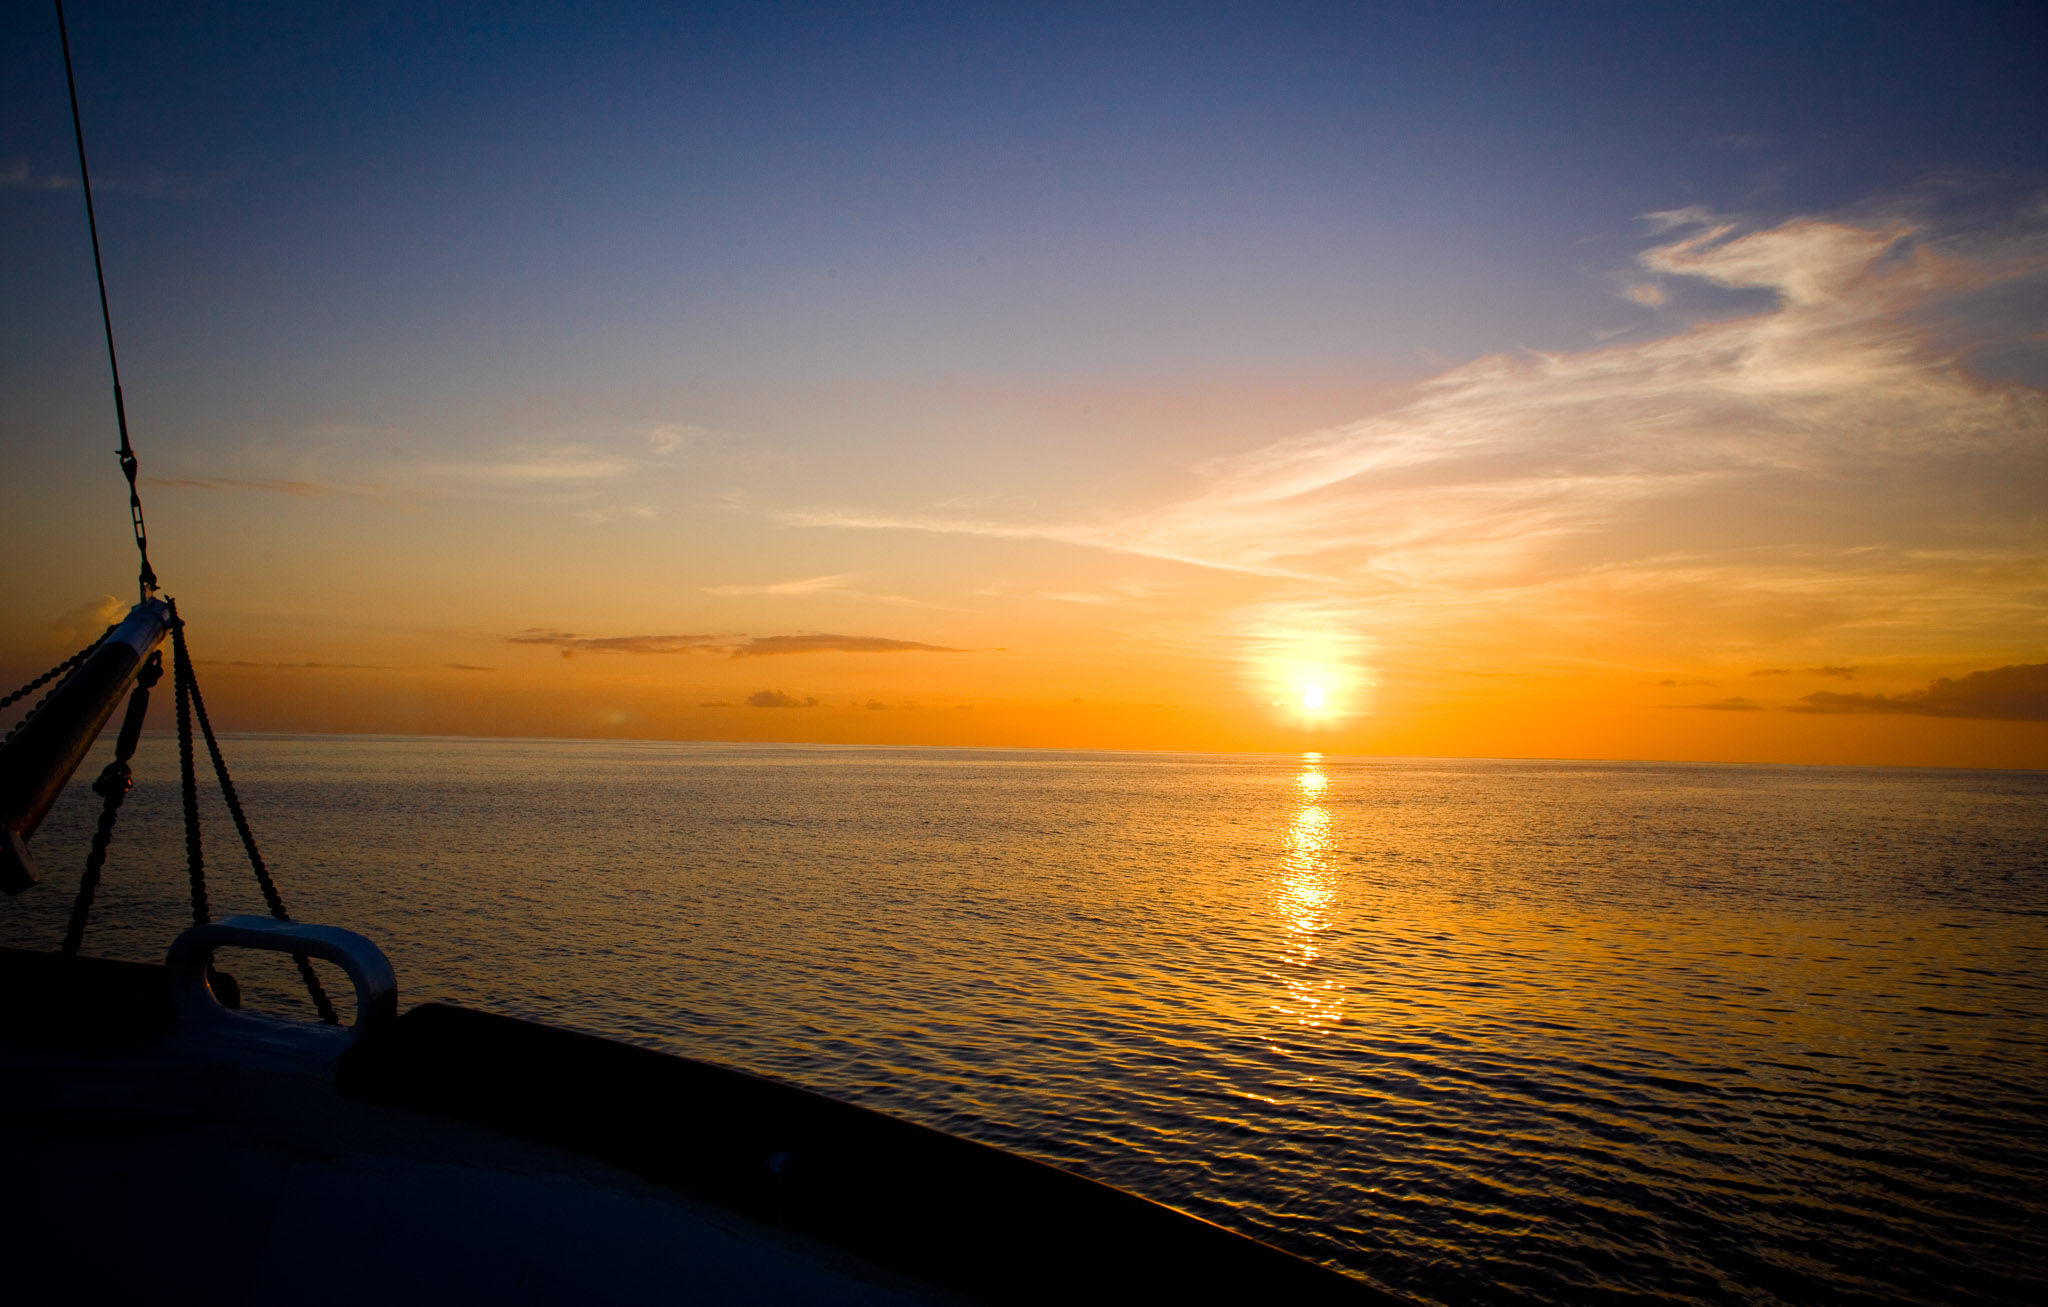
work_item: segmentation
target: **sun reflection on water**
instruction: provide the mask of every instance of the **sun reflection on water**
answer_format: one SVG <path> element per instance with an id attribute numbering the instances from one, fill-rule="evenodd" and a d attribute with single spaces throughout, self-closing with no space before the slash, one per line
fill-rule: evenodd
<path id="1" fill-rule="evenodd" d="M 1306 753 L 1296 779 L 1297 803 L 1287 832 L 1276 903 L 1286 929 L 1283 950 L 1285 997 L 1274 1008 L 1296 1024 L 1308 1027 L 1332 1026 L 1342 1019 L 1344 995 L 1337 981 L 1321 975 L 1324 954 L 1318 940 L 1333 927 L 1332 914 L 1336 891 L 1330 864 L 1333 838 L 1331 813 L 1323 802 L 1328 785 L 1320 753 Z"/>

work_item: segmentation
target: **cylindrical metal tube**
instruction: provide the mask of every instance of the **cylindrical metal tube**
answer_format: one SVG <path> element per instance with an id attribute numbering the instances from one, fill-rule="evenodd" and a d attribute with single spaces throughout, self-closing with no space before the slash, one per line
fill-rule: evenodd
<path id="1" fill-rule="evenodd" d="M 137 605 L 91 656 L 60 683 L 41 708 L 0 750 L 0 891 L 14 895 L 38 882 L 27 843 L 119 704 L 148 655 L 156 649 L 168 632 L 169 608 L 163 600 L 153 598 Z"/>

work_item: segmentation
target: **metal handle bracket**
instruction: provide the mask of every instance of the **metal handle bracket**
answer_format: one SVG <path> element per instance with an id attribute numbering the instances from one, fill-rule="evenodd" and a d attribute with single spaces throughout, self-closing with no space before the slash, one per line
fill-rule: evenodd
<path id="1" fill-rule="evenodd" d="M 336 927 L 283 921 L 243 914 L 186 930 L 174 941 L 166 961 L 172 996 L 179 1023 L 191 1030 L 246 1037 L 271 1045 L 295 1045 L 305 1049 L 342 1047 L 397 1016 L 397 986 L 392 965 L 375 943 L 359 933 Z M 354 983 L 357 999 L 355 1022 L 345 1030 L 233 1011 L 219 1004 L 205 975 L 215 950 L 221 947 L 240 947 L 316 957 L 338 964 Z"/>

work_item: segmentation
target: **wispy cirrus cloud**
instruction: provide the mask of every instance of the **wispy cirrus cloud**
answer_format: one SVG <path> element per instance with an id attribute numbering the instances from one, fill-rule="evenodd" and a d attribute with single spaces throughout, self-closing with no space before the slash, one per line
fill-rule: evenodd
<path id="1" fill-rule="evenodd" d="M 834 574 L 779 582 L 752 584 L 725 584 L 701 587 L 702 592 L 719 597 L 787 597 L 807 595 L 834 595 L 847 599 L 862 600 L 894 607 L 904 607 L 938 611 L 961 611 L 955 607 L 896 593 L 874 592 L 855 588 L 849 584 L 854 574 Z"/>
<path id="2" fill-rule="evenodd" d="M 417 459 L 389 447 L 407 437 L 392 429 L 329 426 L 307 429 L 288 445 L 251 453 L 238 461 L 279 475 L 145 475 L 144 484 L 169 489 L 215 491 L 252 491 L 305 497 L 335 494 L 379 496 L 390 494 L 437 497 L 586 498 L 595 489 L 623 481 L 640 466 L 634 458 L 580 444 L 517 447 L 481 457 Z"/>
<path id="3" fill-rule="evenodd" d="M 317 497 L 340 493 L 375 494 L 385 490 L 385 486 L 373 483 L 339 484 L 299 480 L 178 477 L 145 476 L 140 478 L 143 485 L 154 488 L 213 491 L 250 491 L 300 497 Z"/>
<path id="4" fill-rule="evenodd" d="M 703 427 L 686 423 L 665 423 L 649 427 L 645 432 L 650 452 L 656 456 L 669 456 L 695 445 L 700 445 L 714 438 L 714 433 Z"/>
<path id="5" fill-rule="evenodd" d="M 637 464 L 632 458 L 577 443 L 512 450 L 495 459 L 425 464 L 421 471 L 427 476 L 482 483 L 521 486 L 554 485 L 580 485 L 620 478 L 634 470 Z"/>
<path id="6" fill-rule="evenodd" d="M 845 653 L 899 653 L 912 652 L 961 653 L 967 650 L 913 641 L 876 637 L 823 634 L 805 634 L 753 638 L 733 649 L 733 657 L 748 657 L 830 652 Z"/>
<path id="7" fill-rule="evenodd" d="M 835 574 L 780 582 L 756 584 L 731 584 L 701 587 L 704 593 L 719 596 L 773 595 L 796 595 L 843 589 L 851 574 Z"/>
<path id="8" fill-rule="evenodd" d="M 504 637 L 508 643 L 554 647 L 567 656 L 583 653 L 666 655 L 708 652 L 747 657 L 817 653 L 901 653 L 912 652 L 961 653 L 967 650 L 895 638 L 818 633 L 749 637 L 742 635 L 653 635 L 591 636 L 548 628 L 531 628 Z"/>
<path id="9" fill-rule="evenodd" d="M 146 167 L 132 171 L 94 174 L 94 193 L 123 193 L 161 200 L 186 200 L 205 194 L 241 172 L 238 168 L 219 172 L 204 180 L 174 176 L 159 168 Z M 53 191 L 76 190 L 79 185 L 78 177 L 68 172 L 54 172 L 37 169 L 27 157 L 18 156 L 0 163 L 0 187 Z"/>
<path id="10" fill-rule="evenodd" d="M 1899 250 L 1909 231 L 1806 222 L 1740 237 L 1722 225 L 1644 254 L 1645 267 L 1729 286 L 1775 289 L 1781 304 L 1766 314 L 1697 326 L 1660 340 L 1569 354 L 1494 356 L 1451 371 L 1422 387 L 1408 404 L 1363 422 L 1278 442 L 1204 467 L 1209 490 L 1126 530 L 1127 547 L 1224 565 L 1435 588 L 1520 583 L 1584 565 L 1573 546 L 1596 534 L 1633 546 L 1731 544 L 1748 532 L 1670 529 L 1669 506 L 1720 502 L 1751 483 L 1798 481 L 1825 495 L 1833 478 L 1954 453 L 1959 442 L 1986 456 L 2022 456 L 2048 416 L 2038 392 L 1985 385 L 1925 351 L 1908 311 L 1983 274 L 1922 249 Z"/>
<path id="11" fill-rule="evenodd" d="M 77 188 L 77 179 L 69 175 L 36 170 L 26 157 L 17 157 L 0 164 L 0 187 L 40 190 L 64 190 Z"/>
<path id="12" fill-rule="evenodd" d="M 580 437 L 546 436 L 518 440 L 490 441 L 411 431 L 395 426 L 330 421 L 262 438 L 223 458 L 226 467 L 151 474 L 150 483 L 173 489 L 261 491 L 297 495 L 342 494 L 423 498 L 470 498 L 558 504 L 593 524 L 654 516 L 658 510 L 647 499 L 662 477 L 673 477 L 680 462 L 673 455 L 692 446 L 678 428 L 655 428 L 651 434 L 625 430 Z"/>
<path id="13" fill-rule="evenodd" d="M 1170 592 L 1170 587 L 1148 581 L 1133 580 L 1108 583 L 1090 587 L 1034 592 L 1036 597 L 1057 602 L 1100 607 L 1122 606 L 1146 601 Z"/>
<path id="14" fill-rule="evenodd" d="M 2048 631 L 2048 537 L 2037 508 L 2048 496 L 2048 397 L 2029 387 L 1988 381 L 1957 365 L 1952 329 L 1936 335 L 1929 321 L 1960 294 L 2042 278 L 2038 241 L 1978 242 L 1966 257 L 1908 222 L 1795 220 L 1752 232 L 1695 208 L 1651 215 L 1650 227 L 1667 238 L 1637 258 L 1638 285 L 1687 284 L 1773 296 L 1769 309 L 1585 350 L 1493 355 L 1448 370 L 1368 419 L 1291 436 L 1196 466 L 1194 493 L 1115 511 L 1042 519 L 822 508 L 788 516 L 801 524 L 1067 542 L 1268 581 L 1278 602 L 1313 610 L 1324 627 L 1383 644 L 1444 630 L 1515 626 L 1542 640 L 1550 628 L 1630 628 L 1648 649 L 1752 648 L 1850 630 L 1882 642 L 1947 637 L 2009 643 L 2026 629 Z"/>

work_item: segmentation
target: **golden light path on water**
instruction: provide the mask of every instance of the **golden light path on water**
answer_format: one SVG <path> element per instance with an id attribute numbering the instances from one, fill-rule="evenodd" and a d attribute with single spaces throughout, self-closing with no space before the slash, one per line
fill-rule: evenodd
<path id="1" fill-rule="evenodd" d="M 1276 903 L 1285 927 L 1285 996 L 1275 1009 L 1302 1027 L 1333 1026 L 1343 1018 L 1343 986 L 1320 969 L 1323 953 L 1318 939 L 1331 929 L 1337 888 L 1330 863 L 1333 845 L 1332 817 L 1323 800 L 1328 784 L 1320 753 L 1305 752 L 1297 779 L 1294 810 L 1287 832 Z"/>

